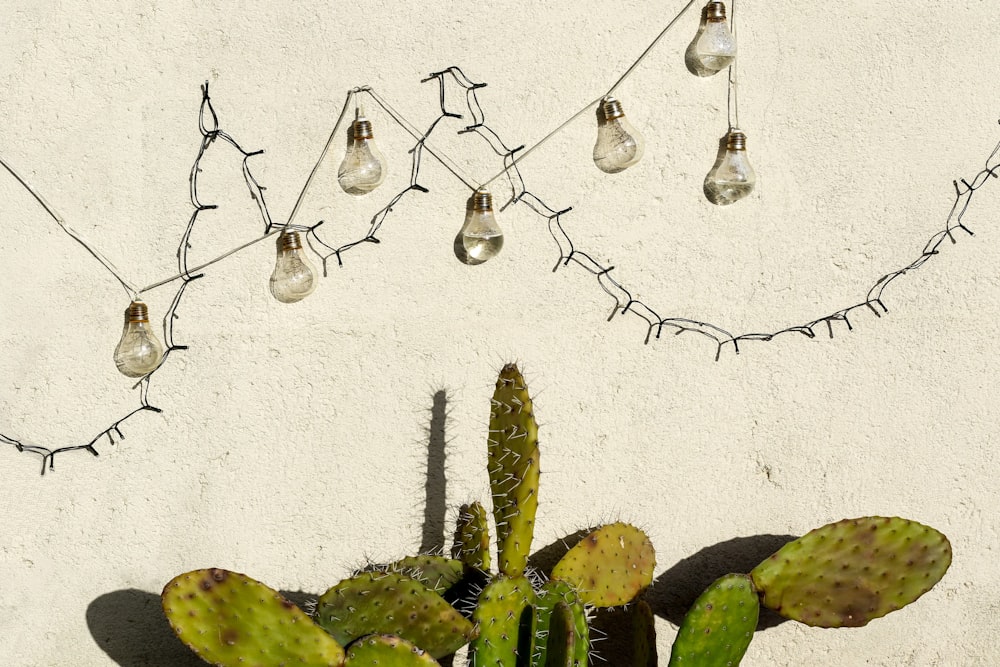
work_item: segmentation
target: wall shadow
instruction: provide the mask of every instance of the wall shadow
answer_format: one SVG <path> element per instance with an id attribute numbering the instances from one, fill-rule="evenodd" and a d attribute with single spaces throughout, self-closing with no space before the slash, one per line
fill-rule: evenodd
<path id="1" fill-rule="evenodd" d="M 701 593 L 719 577 L 732 573 L 749 573 L 753 568 L 787 543 L 797 539 L 794 535 L 764 535 L 736 538 L 705 548 L 693 555 L 680 561 L 657 578 L 647 595 L 653 613 L 679 626 L 689 608 Z M 768 609 L 762 608 L 757 630 L 761 631 L 783 623 L 786 619 Z"/>

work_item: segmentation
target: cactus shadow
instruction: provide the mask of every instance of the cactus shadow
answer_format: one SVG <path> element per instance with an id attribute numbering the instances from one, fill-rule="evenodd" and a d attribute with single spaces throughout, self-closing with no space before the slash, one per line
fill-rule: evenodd
<path id="1" fill-rule="evenodd" d="M 657 578 L 647 594 L 647 598 L 654 613 L 677 626 L 681 624 L 685 615 L 698 596 L 713 582 L 720 577 L 732 573 L 749 573 L 753 568 L 787 543 L 798 538 L 794 536 L 765 534 L 756 536 L 736 538 L 705 548 L 693 555 L 680 561 Z M 757 631 L 763 631 L 789 620 L 762 606 Z"/>
<path id="2" fill-rule="evenodd" d="M 446 432 L 447 410 L 448 399 L 446 390 L 442 389 L 433 393 L 429 424 L 426 431 L 428 444 L 425 489 L 425 500 L 420 553 L 442 553 L 445 549 L 447 504 L 446 449 L 447 441 Z"/>

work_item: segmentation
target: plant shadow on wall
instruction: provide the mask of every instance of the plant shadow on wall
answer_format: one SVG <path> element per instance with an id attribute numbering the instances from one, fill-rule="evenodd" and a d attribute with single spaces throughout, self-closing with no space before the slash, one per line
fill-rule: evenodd
<path id="1" fill-rule="evenodd" d="M 97 642 L 124 667 L 164 663 L 149 658 L 150 637 L 159 637 L 165 652 L 177 653 L 177 644 L 168 642 L 163 629 L 151 632 L 152 625 L 167 620 L 178 638 L 206 662 L 225 667 L 238 667 L 251 658 L 261 664 L 301 664 L 361 667 L 384 665 L 423 667 L 452 664 L 454 654 L 466 644 L 471 667 L 584 667 L 595 660 L 621 666 L 651 667 L 657 663 L 654 613 L 680 624 L 669 665 L 738 665 L 756 631 L 775 625 L 776 619 L 759 619 L 761 608 L 771 608 L 783 617 L 819 627 L 862 626 L 916 600 L 938 582 L 951 564 L 951 548 L 946 537 L 932 528 L 901 518 L 865 517 L 828 524 L 799 538 L 771 535 L 732 539 L 705 549 L 667 569 L 654 586 L 655 550 L 644 532 L 623 522 L 582 530 L 531 554 L 540 477 L 540 456 L 533 405 L 517 366 L 502 368 L 491 403 L 487 448 L 493 519 L 478 501 L 461 506 L 450 557 L 440 555 L 444 527 L 446 393 L 435 393 L 430 419 L 423 544 L 435 553 L 405 557 L 391 564 L 371 564 L 329 589 L 316 601 L 304 593 L 282 593 L 239 573 L 213 568 L 184 572 L 167 583 L 161 596 L 162 613 L 152 608 L 153 594 L 126 590 L 97 598 L 87 614 Z M 606 642 L 592 643 L 604 627 L 613 634 Z M 123 618 L 136 629 L 122 634 Z"/>

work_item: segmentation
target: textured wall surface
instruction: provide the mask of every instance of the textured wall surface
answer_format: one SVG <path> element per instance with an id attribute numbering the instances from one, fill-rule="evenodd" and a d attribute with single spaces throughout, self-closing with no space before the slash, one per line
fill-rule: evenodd
<path id="1" fill-rule="evenodd" d="M 857 630 L 815 630 L 790 622 L 758 632 L 744 665 L 993 665 L 1000 661 L 996 458 L 1000 319 L 998 181 L 978 192 L 964 221 L 974 231 L 889 287 L 882 320 L 866 311 L 812 340 L 798 334 L 723 350 L 698 335 L 666 336 L 644 347 L 645 325 L 633 315 L 606 321 L 614 303 L 579 266 L 550 271 L 560 255 L 542 220 L 522 205 L 501 213 L 507 243 L 500 258 L 476 268 L 458 263 L 452 250 L 469 190 L 429 159 L 420 180 L 431 191 L 400 202 L 374 244 L 351 251 L 307 301 L 279 305 L 267 292 L 274 246 L 261 243 L 213 267 L 188 290 L 177 319 L 179 351 L 155 377 L 149 400 L 164 412 L 139 414 L 124 426 L 125 441 L 56 458 L 56 470 L 39 478 L 39 458 L 0 447 L 0 657 L 14 666 L 196 665 L 159 617 L 158 592 L 181 571 L 214 565 L 243 572 L 283 590 L 321 593 L 364 558 L 396 558 L 434 540 L 439 507 L 486 496 L 485 427 L 495 371 L 507 360 L 519 359 L 538 398 L 543 472 L 536 540 L 539 548 L 583 526 L 621 517 L 647 529 L 657 549 L 660 659 L 664 665 L 679 620 L 671 601 L 700 577 L 762 554 L 770 535 L 798 535 L 832 520 L 872 514 L 905 516 L 935 526 L 952 538 L 956 560 L 943 581 L 916 604 Z M 912 262 L 948 218 L 956 179 L 974 177 L 999 138 L 1000 17 L 988 2 L 739 2 L 741 124 L 761 182 L 750 199 L 725 209 L 706 203 L 700 188 L 727 125 L 725 79 L 692 77 L 682 58 L 698 22 L 690 12 L 617 93 L 647 142 L 645 159 L 624 174 L 605 176 L 592 164 L 593 116 L 588 113 L 522 163 L 528 187 L 553 206 L 575 208 L 564 220 L 572 239 L 663 316 L 690 317 L 742 334 L 804 323 L 860 301 L 879 276 Z M 684 3 L 582 0 L 463 2 L 276 3 L 259 0 L 6 0 L 0 52 L 0 154 L 133 281 L 146 284 L 176 272 L 176 247 L 191 213 L 186 180 L 198 147 L 199 86 L 207 79 L 223 127 L 249 149 L 267 149 L 252 162 L 276 219 L 286 218 L 351 86 L 370 85 L 420 128 L 437 114 L 438 91 L 426 74 L 453 64 L 487 85 L 480 97 L 489 122 L 512 144 L 531 144 L 609 87 Z M 139 402 L 111 360 L 127 298 L 108 273 L 60 230 L 10 177 L 0 173 L 0 430 L 49 446 L 87 441 Z M 409 136 L 368 105 L 392 173 L 381 191 L 353 200 L 334 181 L 344 142 L 337 141 L 300 213 L 337 244 L 361 237 L 371 216 L 409 179 Z M 235 153 L 219 146 L 204 165 L 203 200 L 220 205 L 194 231 L 191 260 L 204 261 L 261 233 Z M 482 140 L 448 120 L 435 139 L 467 172 L 483 180 L 501 167 Z M 426 475 L 428 451 L 446 440 L 446 475 Z M 165 287 L 146 296 L 155 317 L 162 317 L 174 292 Z"/>

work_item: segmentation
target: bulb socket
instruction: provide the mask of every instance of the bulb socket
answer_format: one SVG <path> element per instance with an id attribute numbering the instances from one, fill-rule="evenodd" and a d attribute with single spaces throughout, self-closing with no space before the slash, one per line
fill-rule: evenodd
<path id="1" fill-rule="evenodd" d="M 148 309 L 145 303 L 138 301 L 132 301 L 126 311 L 126 317 L 128 322 L 148 322 Z"/>
<path id="2" fill-rule="evenodd" d="M 724 2 L 716 1 L 712 1 L 707 4 L 704 10 L 704 16 L 706 21 L 715 23 L 716 22 L 726 22 L 726 8 Z"/>
<path id="3" fill-rule="evenodd" d="M 283 231 L 278 238 L 278 246 L 280 251 L 298 250 L 302 248 L 302 244 L 300 236 L 297 231 Z"/>
<path id="4" fill-rule="evenodd" d="M 371 122 L 367 119 L 363 117 L 360 117 L 353 122 L 353 135 L 354 139 L 373 139 L 373 131 Z"/>
<path id="5" fill-rule="evenodd" d="M 740 151 L 746 151 L 746 135 L 740 130 L 736 129 L 729 132 L 727 136 L 727 150 Z"/>
<path id="6" fill-rule="evenodd" d="M 473 197 L 473 211 L 481 212 L 492 211 L 492 194 L 484 188 L 479 188 L 475 193 Z"/>
<path id="7" fill-rule="evenodd" d="M 603 100 L 602 109 L 606 120 L 612 120 L 623 117 L 625 115 L 621 104 L 618 100 L 612 97 L 608 97 Z"/>

